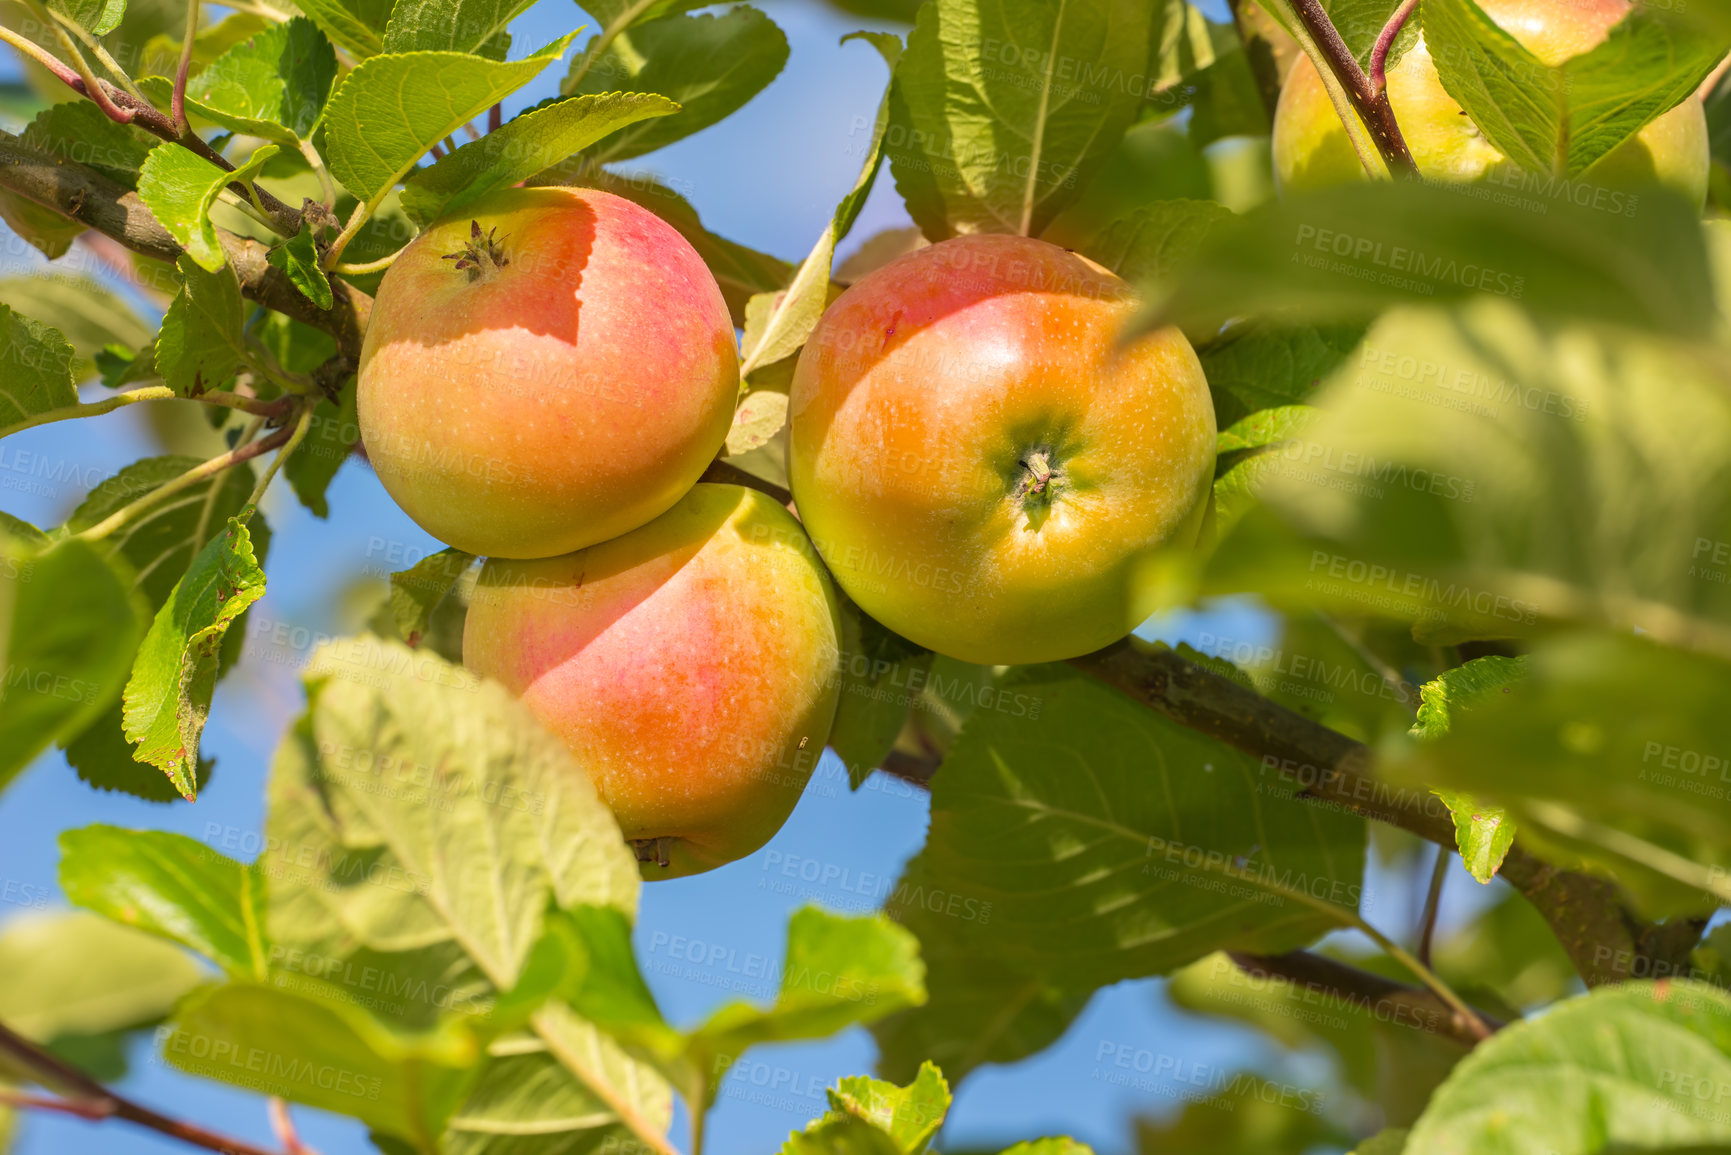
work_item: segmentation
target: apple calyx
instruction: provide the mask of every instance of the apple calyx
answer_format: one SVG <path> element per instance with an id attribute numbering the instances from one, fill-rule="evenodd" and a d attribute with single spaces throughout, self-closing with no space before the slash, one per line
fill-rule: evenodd
<path id="1" fill-rule="evenodd" d="M 1022 507 L 1031 511 L 1038 507 L 1049 506 L 1067 485 L 1063 470 L 1054 460 L 1055 455 L 1049 447 L 1042 446 L 1031 450 L 1017 460 L 1022 472 L 1013 491 L 1013 497 Z"/>
<path id="2" fill-rule="evenodd" d="M 488 230 L 484 235 L 478 220 L 471 220 L 470 238 L 461 250 L 443 255 L 442 259 L 455 262 L 454 269 L 468 272 L 468 278 L 471 283 L 494 276 L 497 271 L 510 263 L 504 252 L 503 243 L 504 238 L 498 237 L 496 228 Z"/>
<path id="3" fill-rule="evenodd" d="M 653 862 L 664 869 L 670 865 L 669 847 L 674 839 L 666 835 L 650 838 L 628 839 L 639 863 Z"/>

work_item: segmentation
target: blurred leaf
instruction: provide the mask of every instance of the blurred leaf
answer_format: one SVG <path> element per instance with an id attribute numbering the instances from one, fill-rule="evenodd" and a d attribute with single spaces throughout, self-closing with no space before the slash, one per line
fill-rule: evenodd
<path id="1" fill-rule="evenodd" d="M 186 836 L 158 830 L 130 830 L 100 824 L 64 831 L 60 836 L 60 884 L 71 901 L 115 921 L 194 950 L 236 976 L 266 979 L 267 945 L 264 935 L 264 877 L 256 868 L 239 863 Z"/>
<path id="2" fill-rule="evenodd" d="M 1409 1131 L 1404 1128 L 1391 1128 L 1381 1131 L 1360 1143 L 1353 1151 L 1351 1155 L 1403 1155 Z"/>
<path id="3" fill-rule="evenodd" d="M 110 1050 L 121 1051 L 117 1034 L 155 1024 L 170 1011 L 178 999 L 205 980 L 205 974 L 183 951 L 97 916 L 76 910 L 50 913 L 27 913 L 8 920 L 0 931 L 0 971 L 7 979 L 0 987 L 0 1021 L 57 1054 L 78 1045 L 86 1056 L 97 1055 L 99 1039 L 113 1044 Z M 40 893 L 44 906 L 48 898 L 46 887 Z"/>
<path id="4" fill-rule="evenodd" d="M 196 75 L 187 86 L 187 108 L 192 112 L 231 132 L 258 137 L 295 149 L 300 141 L 310 141 L 321 122 L 338 68 L 333 47 L 314 23 L 302 16 L 270 26 L 224 53 Z M 161 106 L 169 104 L 173 82 L 164 76 L 143 78 L 140 88 Z"/>
<path id="5" fill-rule="evenodd" d="M 1303 946 L 1333 928 L 1354 923 L 1363 863 L 1363 820 L 1292 799 L 1293 786 L 1255 760 L 1178 725 L 1063 667 L 1036 667 L 972 714 L 932 784 L 932 826 L 925 848 L 908 866 L 885 908 L 918 935 L 929 968 L 930 1005 L 906 1019 L 932 1021 L 917 1037 L 979 1038 L 966 1048 L 975 1061 L 1001 1041 L 988 1032 L 1010 1028 L 1005 1008 L 1060 1008 L 1057 992 L 1080 994 L 1119 980 L 1168 972 L 1220 948 L 1273 954 Z M 888 1072 L 904 1069 L 906 1050 L 894 1020 L 880 1034 Z M 935 1054 L 956 1081 L 967 1068 Z"/>
<path id="6" fill-rule="evenodd" d="M 186 255 L 211 274 L 222 269 L 228 260 L 209 214 L 219 194 L 234 182 L 246 183 L 254 179 L 265 163 L 280 150 L 270 143 L 258 147 L 241 167 L 230 173 L 179 144 L 165 141 L 148 154 L 139 178 L 139 197 L 162 224 L 186 250 Z"/>
<path id="7" fill-rule="evenodd" d="M 329 510 L 326 494 L 330 484 L 359 441 L 356 380 L 352 376 L 344 385 L 337 402 L 321 399 L 314 412 L 307 436 L 284 466 L 284 472 L 300 502 L 318 518 L 327 518 Z"/>
<path id="8" fill-rule="evenodd" d="M 265 576 L 256 559 L 245 523 L 231 516 L 223 529 L 202 548 L 159 611 L 140 647 L 124 695 L 124 729 L 127 739 L 136 744 L 135 758 L 159 767 L 188 801 L 196 797 L 195 773 L 200 740 L 214 690 L 223 638 L 234 619 L 265 592 Z"/>
<path id="9" fill-rule="evenodd" d="M 1339 1142 L 1346 1137 L 1314 1112 L 1315 1093 L 1239 1070 L 1228 1077 L 1222 1068 L 1210 1069 L 1211 1081 L 1226 1079 L 1228 1088 L 1209 1095 L 1186 1096 L 1182 1110 L 1169 1121 L 1138 1120 L 1136 1132 L 1139 1150 L 1146 1153 L 1181 1152 L 1205 1152 L 1209 1155 L 1267 1155 L 1271 1152 L 1301 1152 Z M 1208 1068 L 1208 1064 L 1194 1064 L 1199 1071 Z"/>
<path id="10" fill-rule="evenodd" d="M 1475 708 L 1495 694 L 1507 693 L 1525 677 L 1525 658 L 1485 656 L 1448 671 L 1422 688 L 1422 701 L 1411 735 L 1422 741 L 1435 741 L 1447 735 L 1458 712 Z M 1435 791 L 1450 809 L 1455 822 L 1457 845 L 1466 868 L 1480 883 L 1488 883 L 1496 873 L 1513 842 L 1516 825 L 1500 807 L 1477 802 L 1470 793 Z"/>
<path id="11" fill-rule="evenodd" d="M 193 397 L 226 384 L 245 363 L 244 308 L 233 269 L 219 265 L 217 272 L 207 272 L 187 254 L 176 261 L 183 282 L 163 319 L 154 352 L 156 368 L 164 380 L 179 395 Z"/>
<path id="12" fill-rule="evenodd" d="M 1235 217 L 1228 209 L 1214 201 L 1180 199 L 1150 203 L 1107 225 L 1087 249 L 1087 255 L 1131 282 L 1164 278 L 1183 265 L 1218 225 Z"/>
<path id="13" fill-rule="evenodd" d="M 1705 913 L 1731 897 L 1723 877 L 1731 859 L 1731 764 L 1720 752 L 1731 747 L 1731 717 L 1720 706 L 1731 689 L 1731 667 L 1718 660 L 1660 647 L 1646 640 L 1614 634 L 1563 634 L 1537 645 L 1527 658 L 1527 679 L 1502 693 L 1491 693 L 1451 721 L 1448 735 L 1384 760 L 1384 774 L 1462 791 L 1506 805 L 1527 843 L 1556 862 L 1594 864 L 1658 914 Z"/>
<path id="14" fill-rule="evenodd" d="M 752 392 L 742 399 L 737 409 L 725 443 L 726 456 L 738 456 L 759 448 L 770 441 L 787 423 L 789 399 L 786 392 L 773 389 L 760 389 Z"/>
<path id="15" fill-rule="evenodd" d="M 1215 44 L 1215 56 L 1212 62 L 1189 77 L 1191 112 L 1188 130 L 1191 139 L 1199 149 L 1223 138 L 1243 136 L 1267 136 L 1271 133 L 1270 111 L 1265 104 L 1235 24 L 1210 22 L 1208 27 Z"/>
<path id="16" fill-rule="evenodd" d="M 0 789 L 51 743 L 67 740 L 102 714 L 118 695 L 144 629 L 144 608 L 130 588 L 130 576 L 117 571 L 93 545 L 72 539 L 38 551 L 18 542 L 0 539 L 0 652 L 5 653 L 4 682 L 0 696 Z"/>
<path id="17" fill-rule="evenodd" d="M 1148 5 L 1122 0 L 1089 5 L 1050 5 L 1031 0 L 935 0 L 921 7 L 895 78 L 895 109 L 886 150 L 909 213 L 933 241 L 961 232 L 991 231 L 1037 235 L 1088 183 L 1134 118 L 1144 92 L 1126 78 L 1144 76 L 1149 57 L 1150 17 Z"/>
<path id="18" fill-rule="evenodd" d="M 1676 981 L 1611 985 L 1558 1005 L 1541 1018 L 1512 1024 L 1475 1049 L 1435 1094 L 1407 1140 L 1403 1155 L 1527 1155 L 1540 1150 L 1562 1155 L 1593 1155 L 1621 1142 L 1640 1150 L 1731 1140 L 1731 1120 L 1697 1089 L 1731 1084 L 1731 997 L 1702 983 Z"/>
<path id="19" fill-rule="evenodd" d="M 1354 365 L 1343 367 L 1316 400 L 1328 413 L 1305 430 L 1299 450 L 1307 467 L 1269 475 L 1257 494 L 1263 505 L 1226 534 L 1199 589 L 1209 594 L 1255 590 L 1281 606 L 1334 607 L 1417 623 L 1422 641 L 1529 634 L 1543 618 L 1640 628 L 1663 640 L 1725 652 L 1731 645 L 1724 621 L 1731 616 L 1731 460 L 1731 398 L 1712 363 L 1677 345 L 1598 329 L 1540 324 L 1512 305 L 1483 301 L 1458 310 L 1392 312 L 1371 330 Z"/>
<path id="20" fill-rule="evenodd" d="M 370 204 L 378 200 L 406 176 L 433 145 L 533 79 L 568 47 L 574 32 L 519 62 L 498 62 L 456 52 L 411 52 L 368 58 L 342 79 L 331 99 L 326 122 L 326 152 L 333 176 L 355 197 Z"/>
<path id="21" fill-rule="evenodd" d="M 413 171 L 405 182 L 401 205 L 410 219 L 423 226 L 441 217 L 457 213 L 496 188 L 517 183 L 567 159 L 602 138 L 634 122 L 676 113 L 679 106 L 665 99 L 645 94 L 606 93 L 562 99 L 528 110 L 479 139 L 463 145 L 430 166 Z"/>
<path id="22" fill-rule="evenodd" d="M 1106 155 L 1097 173 L 1040 235 L 1047 240 L 1110 265 L 1110 261 L 1096 250 L 1099 236 L 1109 225 L 1170 201 L 1207 201 L 1213 198 L 1211 173 L 1207 161 L 1182 127 L 1161 119 L 1151 119 L 1132 125 Z"/>
<path id="23" fill-rule="evenodd" d="M 851 787 L 857 790 L 888 757 L 909 716 L 920 686 L 932 665 L 934 654 L 900 637 L 858 609 L 850 600 L 842 601 L 841 694 L 827 744 L 847 768 Z"/>
<path id="24" fill-rule="evenodd" d="M 301 975 L 292 989 L 241 981 L 207 987 L 188 998 L 172 1017 L 173 1032 L 162 1040 L 164 1059 L 183 1071 L 360 1120 L 375 1129 L 413 1141 L 428 1150 L 470 1085 L 480 1054 L 474 1038 L 459 1024 L 449 1023 L 431 1032 L 413 1033 L 394 1030 L 314 977 Z"/>
<path id="25" fill-rule="evenodd" d="M 1493 21 L 1473 0 L 1429 0 L 1423 11 L 1423 31 L 1444 89 L 1463 107 L 1490 143 L 1526 171 L 1574 177 L 1588 169 L 1657 117 L 1691 96 L 1731 46 L 1731 37 L 1706 35 L 1679 15 L 1659 7 L 1635 6 L 1610 30 L 1603 43 L 1552 68 Z"/>
<path id="26" fill-rule="evenodd" d="M 790 280 L 784 293 L 777 296 L 756 340 L 743 350 L 742 379 L 761 367 L 789 357 L 801 347 L 812 332 L 829 301 L 830 274 L 836 244 L 848 233 L 858 216 L 873 183 L 881 161 L 884 138 L 891 110 L 888 89 L 878 110 L 861 171 L 852 189 L 842 198 L 823 234 Z M 894 74 L 902 55 L 901 41 L 887 34 L 859 32 L 843 39 L 862 38 L 878 50 Z"/>
<path id="27" fill-rule="evenodd" d="M 8 425 L 44 412 L 77 404 L 78 396 L 73 377 L 73 350 L 60 331 L 17 313 L 8 305 L 0 304 L 0 363 L 7 367 L 0 384 L 0 420 Z"/>
<path id="28" fill-rule="evenodd" d="M 564 92 L 583 94 L 628 92 L 660 95 L 677 104 L 674 115 L 653 121 L 644 121 L 612 137 L 590 153 L 599 164 L 626 159 L 658 149 L 719 122 L 745 105 L 780 73 L 789 55 L 786 37 L 771 19 L 751 6 L 739 5 L 719 15 L 673 16 L 649 21 L 620 33 L 596 53 L 597 36 L 573 64 Z"/>
<path id="29" fill-rule="evenodd" d="M 303 223 L 299 233 L 271 249 L 267 259 L 270 265 L 283 271 L 298 290 L 321 310 L 328 310 L 333 306 L 334 298 L 329 278 L 320 266 L 320 256 L 310 226 Z"/>
<path id="30" fill-rule="evenodd" d="M 149 346 L 156 328 L 143 322 L 133 307 L 105 285 L 90 276 L 56 271 L 49 275 L 28 275 L 0 278 L 0 303 L 18 310 L 38 311 L 55 319 L 55 327 L 73 349 L 75 379 L 83 380 L 91 374 L 93 362 L 106 345 L 119 344 L 130 350 Z"/>
<path id="31" fill-rule="evenodd" d="M 1704 336 L 1714 324 L 1713 294 L 1696 210 L 1662 188 L 1643 191 L 1638 215 L 1613 216 L 1563 203 L 1540 215 L 1473 196 L 1468 191 L 1424 183 L 1383 181 L 1288 196 L 1215 231 L 1176 278 L 1151 287 L 1152 303 L 1132 331 L 1176 322 L 1190 331 L 1208 331 L 1230 318 L 1276 314 L 1287 323 L 1363 319 L 1395 303 L 1442 304 L 1485 293 L 1520 302 L 1532 312 L 1572 316 L 1686 336 Z"/>
<path id="32" fill-rule="evenodd" d="M 1282 328 L 1253 321 L 1229 326 L 1218 339 L 1197 350 L 1214 399 L 1218 427 L 1223 430 L 1256 411 L 1308 402 L 1322 380 L 1332 375 L 1359 346 L 1368 327 L 1360 323 Z"/>
<path id="33" fill-rule="evenodd" d="M 126 11 L 126 0 L 49 0 L 49 9 L 66 16 L 81 27 L 98 37 L 106 35 L 118 27 Z"/>

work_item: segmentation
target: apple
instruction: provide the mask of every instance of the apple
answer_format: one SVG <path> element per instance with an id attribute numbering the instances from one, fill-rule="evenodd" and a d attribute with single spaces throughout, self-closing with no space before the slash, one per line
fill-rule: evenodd
<path id="1" fill-rule="evenodd" d="M 636 529 L 667 510 L 691 487 L 725 442 L 740 384 L 734 326 L 714 277 L 685 238 L 653 214 L 618 196 L 587 188 L 508 189 L 482 199 L 457 218 L 433 225 L 408 245 L 383 277 L 362 349 L 357 401 L 363 445 L 386 490 L 419 525 L 447 544 L 480 555 L 525 559 L 565 554 Z"/>
<path id="2" fill-rule="evenodd" d="M 1170 328 L 1118 348 L 1119 331 L 1137 306 L 1131 287 L 1101 266 L 1048 242 L 1004 234 L 952 238 L 895 260 L 854 283 L 825 313 L 799 357 L 790 390 L 789 477 L 798 513 L 839 585 L 868 615 L 918 645 L 963 661 L 986 664 L 1039 662 L 1079 655 L 1118 640 L 1137 624 L 1130 613 L 1130 577 L 1138 559 L 1157 546 L 1194 544 L 1210 489 L 1217 438 L 1212 403 L 1199 361 L 1184 335 Z"/>
<path id="3" fill-rule="evenodd" d="M 1467 182 L 1490 176 L 1509 181 L 1512 193 L 1527 187 L 1510 161 L 1490 143 L 1442 86 L 1435 63 L 1421 38 L 1387 73 L 1389 103 L 1422 175 L 1431 179 Z M 1365 178 L 1365 171 L 1309 57 L 1300 56 L 1283 85 L 1272 131 L 1276 180 L 1280 190 L 1301 191 Z M 1705 204 L 1710 159 L 1708 130 L 1702 101 L 1693 95 L 1654 120 L 1582 175 L 1584 187 L 1619 187 L 1654 181 L 1673 187 L 1698 205 Z M 1554 67 L 1597 46 L 1630 9 L 1629 0 L 1479 0 L 1488 16 L 1546 65 Z M 1567 188 L 1559 194 L 1572 199 L 1578 194 Z"/>
<path id="4" fill-rule="evenodd" d="M 749 854 L 768 842 L 792 812 L 819 757 L 837 709 L 840 624 L 835 592 L 803 529 L 783 507 L 754 489 L 700 483 L 657 519 L 625 535 L 565 556 L 530 560 L 491 559 L 483 568 L 471 599 L 462 643 L 466 666 L 503 684 L 570 748 L 636 850 L 646 880 L 704 872 Z"/>

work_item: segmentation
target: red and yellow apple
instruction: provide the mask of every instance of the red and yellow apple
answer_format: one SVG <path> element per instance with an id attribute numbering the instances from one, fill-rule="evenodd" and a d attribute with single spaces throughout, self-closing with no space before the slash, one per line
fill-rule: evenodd
<path id="1" fill-rule="evenodd" d="M 669 878 L 709 870 L 759 849 L 779 830 L 797 802 L 825 744 L 836 709 L 840 626 L 835 592 L 803 529 L 785 509 L 759 492 L 734 486 L 699 484 L 656 520 L 625 535 L 565 556 L 533 560 L 488 560 L 472 596 L 462 641 L 465 665 L 502 683 L 569 747 L 635 847 L 645 879 Z"/>
<path id="2" fill-rule="evenodd" d="M 734 328 L 719 288 L 698 254 L 670 225 L 626 199 L 587 188 L 504 189 L 419 235 L 389 267 L 373 306 L 359 368 L 358 416 L 366 452 L 386 489 L 411 518 L 440 540 L 472 553 L 511 559 L 563 555 L 640 527 L 671 507 L 692 485 L 723 445 L 738 395 L 738 365 Z"/>
<path id="3" fill-rule="evenodd" d="M 1389 103 L 1421 174 L 1430 179 L 1467 182 L 1487 177 L 1510 180 L 1518 171 L 1443 88 L 1434 59 L 1421 38 L 1387 73 Z M 1301 191 L 1365 178 L 1366 173 L 1310 59 L 1300 55 L 1283 86 L 1274 123 L 1273 144 L 1277 185 L 1283 190 Z M 1708 132 L 1702 100 L 1692 95 L 1655 119 L 1586 172 L 1579 187 L 1612 188 L 1656 181 L 1674 188 L 1697 204 L 1704 204 L 1710 161 Z M 1597 46 L 1632 7 L 1628 0 L 1478 0 L 1485 13 L 1546 66 L 1554 67 Z M 1579 194 L 1573 186 L 1563 193 L 1573 199 Z"/>
<path id="4" fill-rule="evenodd" d="M 1129 285 L 1099 265 L 1047 242 L 1017 236 L 975 235 L 951 239 L 900 258 L 859 280 L 828 309 L 799 357 L 790 392 L 789 475 L 798 513 L 840 587 L 877 621 L 919 645 L 964 661 L 998 664 L 1056 660 L 1101 648 L 1132 630 L 1130 578 L 1138 559 L 1157 546 L 1195 542 L 1212 480 L 1216 434 L 1211 398 L 1198 359 L 1182 333 L 1168 328 L 1118 348 L 1120 330 L 1137 305 Z"/>

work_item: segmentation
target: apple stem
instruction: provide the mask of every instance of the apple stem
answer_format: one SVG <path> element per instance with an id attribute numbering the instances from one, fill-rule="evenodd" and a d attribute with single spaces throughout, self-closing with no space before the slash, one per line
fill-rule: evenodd
<path id="1" fill-rule="evenodd" d="M 1369 62 L 1369 79 L 1372 93 L 1380 97 L 1386 91 L 1386 61 L 1395 40 L 1418 5 L 1418 0 L 1405 0 L 1392 14 L 1382 30 L 1374 47 Z"/>
<path id="2" fill-rule="evenodd" d="M 669 844 L 674 840 L 666 835 L 652 838 L 628 839 L 634 851 L 637 861 L 641 863 L 654 862 L 660 867 L 667 868 L 670 864 Z"/>
<path id="3" fill-rule="evenodd" d="M 1346 101 L 1362 123 L 1389 173 L 1397 177 L 1415 179 L 1419 177 L 1417 165 L 1405 141 L 1385 91 L 1376 89 L 1337 30 L 1320 0 L 1291 0 L 1290 11 L 1297 22 L 1300 42 L 1319 70 L 1333 76 L 1343 90 Z M 1349 111 L 1337 105 L 1344 121 Z"/>
<path id="4" fill-rule="evenodd" d="M 1049 505 L 1057 494 L 1063 481 L 1063 472 L 1052 462 L 1052 451 L 1044 447 L 1029 451 L 1018 463 L 1025 471 L 1015 488 L 1015 498 L 1025 506 L 1040 505 Z"/>

